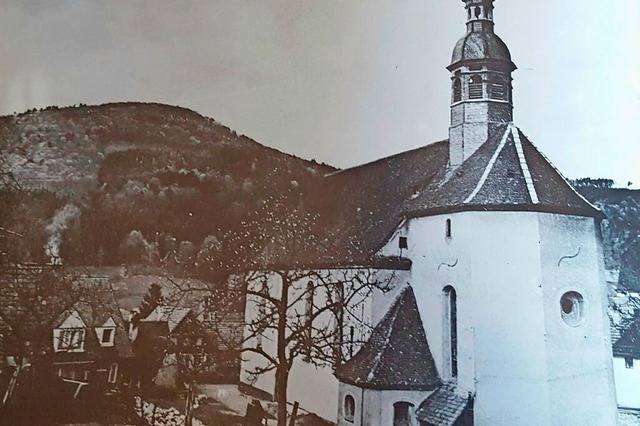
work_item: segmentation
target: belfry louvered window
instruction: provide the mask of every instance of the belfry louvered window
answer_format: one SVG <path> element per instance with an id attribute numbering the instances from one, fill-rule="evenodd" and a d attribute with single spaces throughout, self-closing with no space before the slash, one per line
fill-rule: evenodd
<path id="1" fill-rule="evenodd" d="M 478 75 L 473 75 L 469 80 L 469 99 L 483 99 L 483 88 L 482 77 Z"/>
<path id="2" fill-rule="evenodd" d="M 459 78 L 454 79 L 453 88 L 453 102 L 460 102 L 462 98 L 462 86 L 461 82 Z"/>
<path id="3" fill-rule="evenodd" d="M 507 100 L 507 85 L 502 77 L 495 76 L 491 80 L 490 91 L 490 95 L 492 99 L 501 100 Z"/>

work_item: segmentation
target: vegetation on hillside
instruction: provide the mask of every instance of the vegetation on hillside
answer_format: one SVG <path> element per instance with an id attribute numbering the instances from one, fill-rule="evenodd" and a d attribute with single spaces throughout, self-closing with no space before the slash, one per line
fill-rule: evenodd
<path id="1" fill-rule="evenodd" d="M 177 262 L 192 257 L 215 242 L 217 237 L 233 230 L 247 213 L 253 211 L 270 198 L 284 196 L 293 199 L 333 168 L 291 156 L 263 146 L 210 119 L 188 110 L 164 105 L 131 103 L 49 109 L 0 118 L 0 137 L 2 141 L 3 167 L 18 182 L 19 190 L 4 185 L 1 195 L 3 203 L 2 226 L 25 235 L 12 250 L 20 260 L 41 261 L 60 257 L 68 264 L 110 265 L 141 262 L 158 263 L 170 256 Z"/>

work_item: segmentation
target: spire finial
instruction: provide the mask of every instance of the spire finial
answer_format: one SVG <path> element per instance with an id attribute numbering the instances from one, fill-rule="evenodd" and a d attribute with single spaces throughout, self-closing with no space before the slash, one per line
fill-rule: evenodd
<path id="1" fill-rule="evenodd" d="M 486 31 L 493 31 L 494 24 L 493 19 L 494 0 L 461 0 L 464 2 L 467 13 L 467 27 L 469 32 L 485 30 Z"/>

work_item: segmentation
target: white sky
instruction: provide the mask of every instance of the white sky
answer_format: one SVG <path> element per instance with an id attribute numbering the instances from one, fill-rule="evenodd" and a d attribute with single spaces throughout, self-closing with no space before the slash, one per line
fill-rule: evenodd
<path id="1" fill-rule="evenodd" d="M 193 109 L 265 144 L 304 157 L 345 168 L 448 137 L 449 75 L 446 70 L 454 44 L 465 33 L 463 3 L 458 0 L 126 0 L 0 0 L 0 115 L 48 105 L 95 104 L 116 101 L 162 102 Z M 515 122 L 567 177 L 611 177 L 625 185 L 628 180 L 640 185 L 640 48 L 640 0 L 555 0 L 511 1 L 497 0 L 495 13 L 496 31 L 509 46 L 518 69 L 514 76 Z"/>

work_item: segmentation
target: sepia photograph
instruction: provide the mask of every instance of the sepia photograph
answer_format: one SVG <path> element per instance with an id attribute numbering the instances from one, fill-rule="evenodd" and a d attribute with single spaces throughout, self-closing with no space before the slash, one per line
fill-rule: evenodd
<path id="1" fill-rule="evenodd" d="M 640 36 L 640 2 L 634 0 L 602 2 L 459 0 L 1 0 L 0 11 L 0 426 L 640 426 Z"/>

